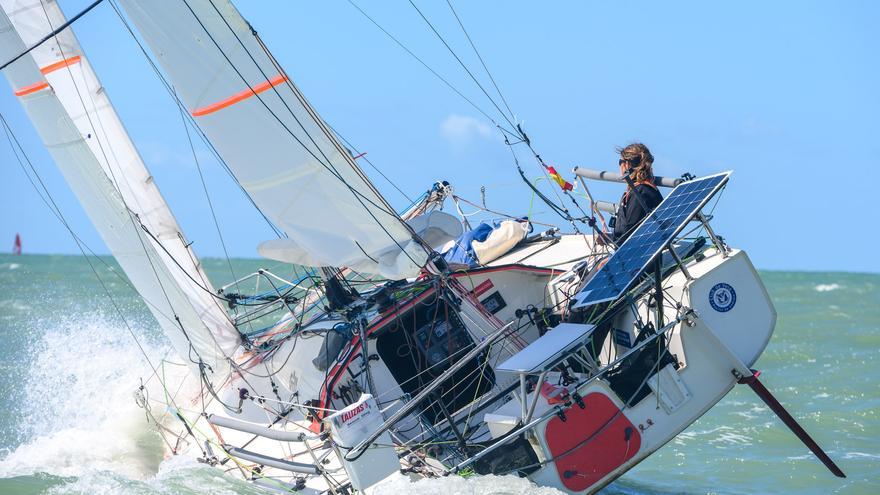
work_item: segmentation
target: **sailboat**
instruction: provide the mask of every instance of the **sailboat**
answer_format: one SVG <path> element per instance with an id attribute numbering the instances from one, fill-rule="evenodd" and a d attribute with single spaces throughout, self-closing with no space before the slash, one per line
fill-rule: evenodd
<path id="1" fill-rule="evenodd" d="M 714 232 L 706 207 L 732 179 L 729 171 L 703 177 L 655 178 L 656 186 L 670 189 L 664 200 L 619 246 L 606 239 L 596 220 L 616 207 L 593 199 L 572 233 L 553 227 L 533 235 L 529 219 L 506 216 L 495 225 L 474 226 L 442 209 L 446 202 L 460 202 L 449 182 L 437 182 L 406 211 L 395 211 L 273 56 L 254 29 L 228 0 L 119 0 L 121 19 L 142 39 L 172 97 L 257 208 L 277 228 L 278 238 L 253 240 L 262 256 L 301 270 L 296 279 L 263 269 L 218 288 L 212 284 L 164 199 L 70 27 L 99 1 L 68 21 L 54 0 L 0 0 L 0 56 L 3 72 L 64 177 L 189 372 L 174 376 L 159 362 L 135 393 L 171 455 L 190 455 L 273 492 L 320 493 L 368 492 L 386 481 L 403 476 L 415 479 L 469 473 L 523 476 L 538 484 L 573 493 L 595 493 L 673 439 L 740 383 L 748 385 L 837 477 L 844 474 L 760 382 L 754 366 L 772 336 L 777 313 L 748 255 Z M 573 171 L 584 188 L 591 179 L 632 184 L 632 177 L 580 168 Z M 541 162 L 575 206 L 571 185 Z M 518 141 L 532 147 L 522 127 L 515 126 Z"/>

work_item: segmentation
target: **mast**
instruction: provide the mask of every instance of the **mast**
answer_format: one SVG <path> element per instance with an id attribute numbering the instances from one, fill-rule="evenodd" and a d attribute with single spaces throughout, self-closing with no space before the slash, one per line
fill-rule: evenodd
<path id="1" fill-rule="evenodd" d="M 205 371 L 218 373 L 217 377 L 224 377 L 229 366 L 227 360 L 239 346 L 240 336 L 226 313 L 213 297 L 214 291 L 195 254 L 184 241 L 185 237 L 130 139 L 71 30 L 68 28 L 20 59 L 3 71 L 57 165 L 111 252 L 146 303 L 180 356 L 198 370 L 203 363 Z M 37 0 L 0 0 L 0 58 L 7 61 L 66 21 L 57 3 Z"/>
<path id="2" fill-rule="evenodd" d="M 407 223 L 395 213 L 258 38 L 257 34 L 228 0 L 124 0 L 120 3 L 167 74 L 182 102 L 261 211 L 289 237 L 261 244 L 259 251 L 266 257 L 313 267 L 347 267 L 363 272 L 398 279 L 417 275 L 429 256 Z"/>

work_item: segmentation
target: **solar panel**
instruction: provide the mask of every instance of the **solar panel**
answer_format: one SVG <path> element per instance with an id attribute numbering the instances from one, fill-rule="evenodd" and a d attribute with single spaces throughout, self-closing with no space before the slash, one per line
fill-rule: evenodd
<path id="1" fill-rule="evenodd" d="M 627 290 L 635 279 L 646 269 L 648 265 L 686 225 L 728 180 L 730 172 L 723 173 L 689 181 L 678 185 L 636 229 L 587 283 L 585 287 L 575 296 L 576 303 L 573 307 L 578 308 L 616 299 Z"/>

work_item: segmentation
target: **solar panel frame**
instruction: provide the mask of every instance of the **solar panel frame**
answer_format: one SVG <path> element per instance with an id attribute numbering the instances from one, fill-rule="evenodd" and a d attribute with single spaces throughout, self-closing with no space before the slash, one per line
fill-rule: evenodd
<path id="1" fill-rule="evenodd" d="M 593 276 L 575 297 L 576 302 L 573 309 L 589 306 L 616 299 L 628 290 L 633 283 L 669 244 L 702 209 L 728 182 L 731 170 L 681 183 L 666 197 L 632 233 L 623 244 Z M 670 211 L 682 207 L 681 194 L 694 194 L 701 191 L 680 192 L 717 178 L 721 178 L 709 189 L 703 190 L 705 194 L 679 221 L 672 232 L 658 238 L 660 243 L 650 251 L 651 255 L 638 265 L 638 270 L 628 266 L 625 273 L 621 271 L 620 275 L 628 275 L 624 284 L 613 283 L 615 274 L 607 274 L 613 269 L 616 257 L 629 255 L 636 245 L 652 244 L 658 242 L 639 241 L 639 239 L 656 233 L 662 227 L 664 231 L 669 229 L 670 225 L 662 226 L 663 222 L 680 215 Z M 600 288 L 590 288 L 595 281 L 608 279 L 612 280 L 601 287 L 604 291 L 599 291 Z M 628 259 L 618 262 L 622 269 Z M 593 293 L 601 297 L 597 298 L 591 297 Z M 611 287 L 610 293 L 606 288 Z"/>

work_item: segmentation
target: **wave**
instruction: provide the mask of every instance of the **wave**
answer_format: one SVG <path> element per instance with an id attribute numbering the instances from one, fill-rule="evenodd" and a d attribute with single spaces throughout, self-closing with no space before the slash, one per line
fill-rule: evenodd
<path id="1" fill-rule="evenodd" d="M 843 288 L 839 284 L 833 283 L 831 284 L 819 284 L 814 287 L 814 290 L 818 292 L 829 292 Z"/>
<path id="2" fill-rule="evenodd" d="M 114 472 L 104 471 L 91 471 L 69 482 L 53 487 L 47 492 L 51 495 L 111 494 L 118 495 L 147 495 L 151 494 L 164 495 L 172 494 L 179 495 L 224 494 L 235 495 L 266 495 L 266 492 L 245 481 L 228 476 L 219 469 L 200 464 L 193 459 L 180 456 L 175 456 L 163 462 L 155 474 L 143 480 L 130 478 Z"/>
<path id="3" fill-rule="evenodd" d="M 6 478 L 41 473 L 59 476 L 81 476 L 89 472 L 108 471 L 132 478 L 141 478 L 157 471 L 162 458 L 161 438 L 147 423 L 144 411 L 137 406 L 132 395 L 143 377 L 148 377 L 152 371 L 122 322 L 99 314 L 87 314 L 35 321 L 29 326 L 34 329 L 35 341 L 27 350 L 29 367 L 22 370 L 20 384 L 24 391 L 23 397 L 14 407 L 18 422 L 15 426 L 22 443 L 0 460 L 0 477 Z M 142 341 L 146 352 L 155 363 L 167 352 L 163 345 Z"/>

